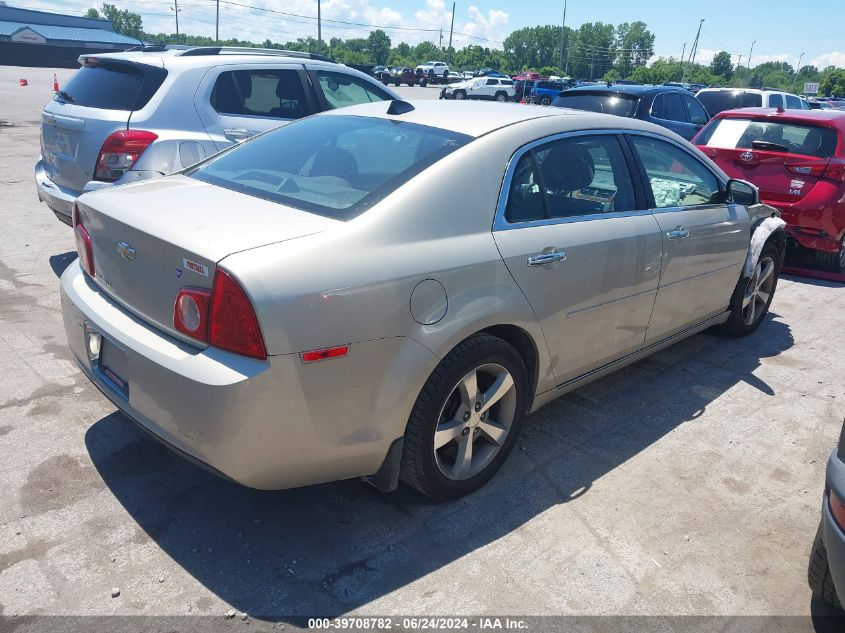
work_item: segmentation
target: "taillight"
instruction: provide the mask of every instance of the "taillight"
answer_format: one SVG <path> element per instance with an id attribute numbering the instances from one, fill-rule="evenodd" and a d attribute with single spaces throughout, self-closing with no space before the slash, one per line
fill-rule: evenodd
<path id="1" fill-rule="evenodd" d="M 178 295 L 174 307 L 174 315 L 173 319 L 175 328 L 179 331 L 198 340 L 206 341 L 208 333 L 208 318 L 211 293 L 207 290 L 190 288 L 183 288 Z"/>
<path id="2" fill-rule="evenodd" d="M 215 275 L 211 299 L 208 342 L 213 346 L 242 355 L 265 360 L 267 355 L 259 325 L 253 308 L 248 298 L 242 289 L 232 277 L 222 269 L 218 269 Z"/>
<path id="3" fill-rule="evenodd" d="M 81 267 L 86 273 L 92 277 L 94 276 L 94 265 L 92 243 L 91 236 L 81 222 L 78 206 L 74 203 L 72 214 L 72 219 L 77 250 Z"/>
<path id="4" fill-rule="evenodd" d="M 823 162 L 803 163 L 789 163 L 785 164 L 786 169 L 792 173 L 803 176 L 810 176 L 838 182 L 845 182 L 845 162 L 836 159 L 832 159 L 827 163 Z"/>
<path id="5" fill-rule="evenodd" d="M 330 348 L 326 348 L 318 350 L 314 350 L 300 353 L 301 361 L 305 364 L 336 358 L 348 356 L 350 347 L 349 345 L 343 345 Z"/>
<path id="6" fill-rule="evenodd" d="M 202 289 L 184 288 L 179 292 L 174 307 L 174 327 L 179 331 L 191 337 L 230 352 L 263 360 L 267 358 L 263 338 L 254 309 L 244 291 L 226 271 L 218 268 L 215 275 L 211 292 Z"/>
<path id="7" fill-rule="evenodd" d="M 109 135 L 103 144 L 97 159 L 94 178 L 95 180 L 111 182 L 118 180 L 125 172 L 129 170 L 148 146 L 158 138 L 155 133 L 142 130 L 120 130 Z"/>

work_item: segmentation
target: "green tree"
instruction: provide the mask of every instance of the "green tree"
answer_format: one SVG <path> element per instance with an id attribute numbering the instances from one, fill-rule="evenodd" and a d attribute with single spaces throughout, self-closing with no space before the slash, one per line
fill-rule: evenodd
<path id="1" fill-rule="evenodd" d="M 614 67 L 622 78 L 628 77 L 634 68 L 645 66 L 654 54 L 654 46 L 655 36 L 648 29 L 646 24 L 640 20 L 632 23 L 625 22 L 615 27 L 615 43 L 616 55 Z"/>
<path id="2" fill-rule="evenodd" d="M 721 77 L 728 81 L 733 77 L 734 71 L 730 53 L 726 51 L 720 51 L 714 55 L 712 63 L 710 65 L 710 69 L 714 75 Z"/>
<path id="3" fill-rule="evenodd" d="M 141 38 L 143 34 L 142 19 L 140 15 L 126 9 L 122 10 L 118 9 L 115 5 L 104 3 L 101 9 L 101 13 L 104 18 L 111 21 L 114 31 L 121 34 L 137 38 Z"/>
<path id="4" fill-rule="evenodd" d="M 433 43 L 429 41 L 424 41 L 414 47 L 412 55 L 413 59 L 417 60 L 417 64 L 426 62 L 427 61 L 443 61 L 439 59 L 443 54 L 442 50 Z"/>
<path id="5" fill-rule="evenodd" d="M 95 8 L 89 8 L 85 14 L 84 13 L 84 17 L 98 19 L 100 19 L 99 11 Z"/>
<path id="6" fill-rule="evenodd" d="M 597 22 L 582 24 L 573 35 L 569 53 L 569 62 L 570 74 L 577 77 L 593 79 L 604 75 L 614 64 L 617 54 L 614 37 L 615 30 L 613 25 Z"/>
<path id="7" fill-rule="evenodd" d="M 370 32 L 367 40 L 368 46 L 367 46 L 371 62 L 376 65 L 382 65 L 386 64 L 389 58 L 391 49 L 391 41 L 388 35 L 380 28 Z"/>
<path id="8" fill-rule="evenodd" d="M 819 95 L 832 96 L 845 96 L 845 70 L 841 69 L 826 70 L 820 82 L 819 91 Z"/>

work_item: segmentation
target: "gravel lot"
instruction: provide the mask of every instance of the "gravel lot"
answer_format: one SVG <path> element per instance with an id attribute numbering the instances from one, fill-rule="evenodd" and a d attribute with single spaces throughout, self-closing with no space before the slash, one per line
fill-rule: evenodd
<path id="1" fill-rule="evenodd" d="M 37 201 L 31 170 L 38 154 L 39 112 L 51 95 L 52 70 L 1 67 L 0 76 L 0 134 L 0 372 L 0 616 L 33 614 L 220 615 L 232 609 L 256 616 L 288 617 L 297 614 L 545 614 L 806 615 L 817 611 L 806 583 L 807 558 L 818 521 L 825 463 L 845 417 L 845 288 L 828 283 L 783 277 L 769 318 L 753 337 L 736 341 L 708 331 L 550 404 L 529 419 L 523 440 L 499 475 L 481 492 L 458 502 L 435 505 L 405 488 L 385 496 L 356 481 L 271 493 L 253 491 L 219 480 L 171 454 L 128 421 L 80 375 L 66 348 L 59 306 L 58 277 L 75 256 L 72 232 Z M 437 97 L 440 88 L 402 88 L 406 97 Z"/>

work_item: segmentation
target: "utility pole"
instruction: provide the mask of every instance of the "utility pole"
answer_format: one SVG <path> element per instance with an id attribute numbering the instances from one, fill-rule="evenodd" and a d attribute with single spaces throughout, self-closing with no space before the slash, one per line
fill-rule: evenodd
<path id="1" fill-rule="evenodd" d="M 454 26 L 455 12 L 456 6 L 456 2 L 453 3 L 451 22 L 449 38 L 449 62 L 452 63 L 452 42 Z"/>
<path id="2" fill-rule="evenodd" d="M 703 23 L 705 20 L 701 18 L 699 25 L 696 37 L 695 37 L 689 58 L 689 66 L 693 66 L 691 65 L 694 64 L 695 55 L 697 52 L 697 48 Z M 682 60 L 683 68 L 682 76 L 681 80 L 682 84 L 685 81 L 687 66 Z"/>
<path id="3" fill-rule="evenodd" d="M 179 41 L 179 26 L 178 15 L 181 10 L 178 7 L 178 0 L 174 0 L 174 5 L 169 8 L 174 12 L 175 16 L 176 35 L 177 45 Z"/>
<path id="4" fill-rule="evenodd" d="M 750 51 L 748 59 L 748 69 L 750 73 L 751 64 L 751 60 L 753 52 L 754 45 L 756 44 L 756 40 L 753 40 L 751 46 Z"/>
<path id="5" fill-rule="evenodd" d="M 562 24 L 560 47 L 559 66 L 562 76 L 564 76 L 564 69 L 563 64 L 565 35 L 566 29 L 565 22 L 566 18 L 567 4 L 567 0 L 564 0 L 564 4 Z"/>
<path id="6" fill-rule="evenodd" d="M 220 0 L 216 0 L 216 12 L 215 35 L 215 40 L 219 45 L 219 16 Z"/>
<path id="7" fill-rule="evenodd" d="M 801 62 L 805 53 L 803 52 L 799 55 L 799 59 L 796 72 L 796 79 L 799 83 L 800 81 Z M 803 87 L 799 85 L 799 89 L 803 88 Z"/>
<path id="8" fill-rule="evenodd" d="M 591 49 L 590 77 L 590 81 L 594 80 L 593 79 L 594 68 L 595 54 L 595 49 L 593 46 Z"/>
<path id="9" fill-rule="evenodd" d="M 443 39 L 442 28 L 440 28 L 439 35 L 439 45 L 438 45 L 442 52 L 442 41 Z"/>
<path id="10" fill-rule="evenodd" d="M 321 0 L 317 0 L 317 10 L 318 14 L 317 18 L 318 34 L 318 44 L 322 44 L 321 31 Z"/>

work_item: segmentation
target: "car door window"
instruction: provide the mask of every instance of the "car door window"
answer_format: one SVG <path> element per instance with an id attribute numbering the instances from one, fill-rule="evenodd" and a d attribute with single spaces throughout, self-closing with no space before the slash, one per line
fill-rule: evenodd
<path id="1" fill-rule="evenodd" d="M 550 219 L 634 210 L 636 205 L 632 183 L 625 158 L 617 139 L 609 135 L 570 137 L 546 144 L 524 154 L 515 168 L 506 209 L 506 219 L 510 222 L 521 222 L 546 218 Z"/>
<path id="2" fill-rule="evenodd" d="M 686 107 L 689 122 L 695 125 L 703 125 L 707 123 L 708 119 L 708 116 L 702 105 L 694 98 L 690 96 L 684 95 L 683 99 Z"/>
<path id="3" fill-rule="evenodd" d="M 317 71 L 316 74 L 320 88 L 330 109 L 334 109 L 359 104 L 392 99 L 388 93 L 377 86 L 361 78 L 343 73 L 328 71 Z"/>
<path id="4" fill-rule="evenodd" d="M 490 86 L 499 84 L 498 83 L 498 80 L 494 79 L 487 79 L 486 81 L 486 85 Z"/>
<path id="5" fill-rule="evenodd" d="M 769 97 L 769 102 L 768 104 L 770 108 L 775 108 L 784 106 L 782 95 L 778 94 L 770 94 Z"/>
<path id="6" fill-rule="evenodd" d="M 680 122 L 686 122 L 687 118 L 685 108 L 680 94 L 672 93 L 667 93 L 663 95 L 664 101 L 664 114 L 663 118 L 666 120 Z"/>
<path id="7" fill-rule="evenodd" d="M 655 208 L 672 208 L 711 204 L 719 202 L 722 198 L 720 182 L 714 173 L 696 158 L 673 144 L 650 137 L 631 136 L 631 141 L 641 160 L 653 193 Z"/>
<path id="8" fill-rule="evenodd" d="M 786 95 L 786 109 L 802 109 L 802 105 L 801 101 L 798 97 L 790 95 Z"/>
<path id="9" fill-rule="evenodd" d="M 217 78 L 211 94 L 211 105 L 218 113 L 230 115 L 293 119 L 309 114 L 299 73 L 294 70 L 266 69 L 223 71 Z"/>

